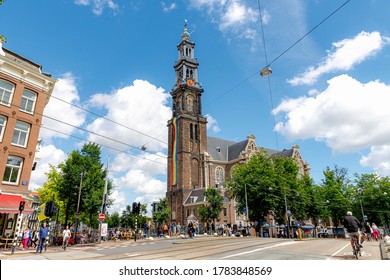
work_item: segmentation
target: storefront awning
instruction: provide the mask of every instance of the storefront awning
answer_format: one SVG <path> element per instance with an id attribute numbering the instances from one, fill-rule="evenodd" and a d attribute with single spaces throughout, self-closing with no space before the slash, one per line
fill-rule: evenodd
<path id="1" fill-rule="evenodd" d="M 25 200 L 21 197 L 23 196 L 18 195 L 0 194 L 0 213 L 13 214 L 18 214 L 20 213 L 19 208 L 20 201 Z M 25 214 L 31 214 L 33 213 L 33 209 L 29 206 L 26 203 L 24 209 L 22 213 Z"/>

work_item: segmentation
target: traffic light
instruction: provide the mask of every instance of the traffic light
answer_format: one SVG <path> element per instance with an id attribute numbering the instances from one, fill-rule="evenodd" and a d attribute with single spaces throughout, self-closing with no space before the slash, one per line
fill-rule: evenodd
<path id="1" fill-rule="evenodd" d="M 51 216 L 55 216 L 56 215 L 58 210 L 57 207 L 54 206 L 54 203 L 53 205 L 51 213 Z"/>
<path id="2" fill-rule="evenodd" d="M 44 213 L 45 216 L 50 217 L 52 216 L 52 214 L 54 203 L 52 200 L 50 200 L 46 202 Z"/>
<path id="3" fill-rule="evenodd" d="M 137 208 L 138 204 L 135 202 L 133 202 L 132 207 L 132 212 L 133 214 L 137 214 Z"/>
<path id="4" fill-rule="evenodd" d="M 137 213 L 139 216 L 140 213 L 141 203 L 139 202 L 137 206 Z"/>
<path id="5" fill-rule="evenodd" d="M 23 200 L 21 201 L 20 202 L 19 206 L 19 210 L 21 213 L 24 209 L 25 205 L 25 201 Z"/>

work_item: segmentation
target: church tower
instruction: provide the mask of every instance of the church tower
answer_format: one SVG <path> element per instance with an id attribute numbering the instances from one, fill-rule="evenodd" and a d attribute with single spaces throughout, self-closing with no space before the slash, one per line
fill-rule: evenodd
<path id="1" fill-rule="evenodd" d="M 201 98 L 203 91 L 202 87 L 198 79 L 198 68 L 199 64 L 195 56 L 195 43 L 190 41 L 190 35 L 187 29 L 186 22 L 181 38 L 182 42 L 177 45 L 178 55 L 178 59 L 174 65 L 175 75 L 175 83 L 170 93 L 172 97 L 172 119 L 168 121 L 168 158 L 167 195 L 168 204 L 172 211 L 172 221 L 177 224 L 178 223 L 182 224 L 186 222 L 183 205 L 184 201 L 194 189 L 206 188 L 203 169 L 204 156 L 207 149 L 207 138 L 206 129 L 207 119 L 202 115 L 201 102 Z"/>

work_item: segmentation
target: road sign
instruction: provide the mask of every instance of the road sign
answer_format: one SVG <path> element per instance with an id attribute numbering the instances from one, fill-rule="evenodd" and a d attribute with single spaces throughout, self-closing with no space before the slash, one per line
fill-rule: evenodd
<path id="1" fill-rule="evenodd" d="M 295 223 L 296 227 L 300 227 L 301 225 L 301 223 L 299 222 L 297 222 Z"/>
<path id="2" fill-rule="evenodd" d="M 105 219 L 105 214 L 101 214 L 103 213 L 99 214 L 99 220 L 102 221 Z"/>

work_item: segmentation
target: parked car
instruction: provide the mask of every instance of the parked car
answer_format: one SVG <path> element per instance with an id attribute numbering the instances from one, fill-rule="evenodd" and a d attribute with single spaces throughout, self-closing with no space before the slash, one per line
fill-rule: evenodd
<path id="1" fill-rule="evenodd" d="M 320 229 L 317 233 L 317 237 L 320 238 L 328 238 L 333 237 L 333 230 L 331 229 Z"/>

